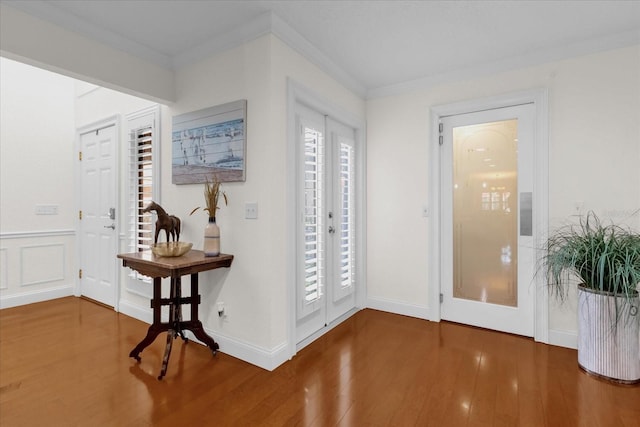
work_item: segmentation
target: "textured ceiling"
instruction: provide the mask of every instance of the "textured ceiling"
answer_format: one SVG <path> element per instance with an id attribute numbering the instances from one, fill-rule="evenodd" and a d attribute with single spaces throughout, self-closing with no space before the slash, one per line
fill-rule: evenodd
<path id="1" fill-rule="evenodd" d="M 274 14 L 359 85 L 365 93 L 412 81 L 486 67 L 493 64 L 537 61 L 607 48 L 640 43 L 640 1 L 322 1 L 83 1 L 56 0 L 44 1 L 3 1 L 7 4 L 100 41 L 170 68 L 176 68 L 176 59 L 211 41 L 239 34 L 238 30 L 266 14 Z M 228 46 L 234 40 L 225 40 Z"/>

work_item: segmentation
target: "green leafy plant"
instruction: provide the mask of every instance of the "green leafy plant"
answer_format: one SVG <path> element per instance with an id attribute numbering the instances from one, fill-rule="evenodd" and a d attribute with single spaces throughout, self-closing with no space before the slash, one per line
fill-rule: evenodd
<path id="1" fill-rule="evenodd" d="M 542 270 L 546 273 L 547 281 L 554 295 L 565 301 L 571 285 L 579 281 L 581 287 L 601 293 L 608 293 L 619 297 L 622 305 L 627 304 L 638 295 L 637 287 L 640 282 L 640 235 L 631 229 L 613 224 L 603 224 L 595 213 L 591 212 L 580 219 L 579 223 L 565 226 L 552 233 L 547 241 L 546 252 L 542 259 Z M 622 307 L 616 305 L 616 319 Z"/>
<path id="2" fill-rule="evenodd" d="M 212 177 L 211 181 L 207 177 L 204 190 L 204 195 L 206 207 L 202 209 L 208 212 L 209 217 L 215 218 L 216 213 L 219 208 L 218 204 L 220 195 L 222 194 L 225 205 L 229 204 L 227 196 L 225 192 L 221 190 L 221 183 L 218 179 L 215 173 Z M 192 215 L 201 207 L 196 207 L 191 211 L 190 215 Z"/>

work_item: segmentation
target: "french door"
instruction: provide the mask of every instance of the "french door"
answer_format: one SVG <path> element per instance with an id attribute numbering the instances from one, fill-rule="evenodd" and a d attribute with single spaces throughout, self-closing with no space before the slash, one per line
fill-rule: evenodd
<path id="1" fill-rule="evenodd" d="M 354 130 L 330 118 L 298 104 L 296 108 L 297 175 L 296 274 L 296 338 L 298 344 L 336 322 L 355 308 L 356 210 L 356 151 Z"/>
<path id="2" fill-rule="evenodd" d="M 441 315 L 443 319 L 528 336 L 534 336 L 534 312 L 535 290 L 534 281 L 535 257 L 533 224 L 534 142 L 534 125 L 535 111 L 532 103 L 446 117 L 441 120 L 442 149 L 441 153 L 442 253 Z"/>

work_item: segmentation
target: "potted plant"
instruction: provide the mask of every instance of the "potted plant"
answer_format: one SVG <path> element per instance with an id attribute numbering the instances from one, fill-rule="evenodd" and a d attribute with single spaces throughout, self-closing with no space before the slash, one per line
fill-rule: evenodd
<path id="1" fill-rule="evenodd" d="M 640 282 L 640 235 L 628 228 L 612 224 L 603 224 L 595 214 L 590 212 L 576 224 L 564 226 L 551 234 L 547 242 L 546 253 L 542 259 L 542 265 L 553 294 L 562 300 L 566 299 L 569 289 L 578 284 L 578 365 L 589 373 L 617 382 L 631 384 L 640 382 L 640 322 L 638 286 Z"/>
<path id="2" fill-rule="evenodd" d="M 206 207 L 203 209 L 208 212 L 209 218 L 207 226 L 205 227 L 203 251 L 205 256 L 218 256 L 220 253 L 220 229 L 216 222 L 216 213 L 218 209 L 219 198 L 221 194 L 226 205 L 228 201 L 226 193 L 220 189 L 221 183 L 214 173 L 211 182 L 207 177 L 204 190 L 204 195 Z M 196 207 L 191 211 L 190 215 L 197 211 L 201 207 Z"/>

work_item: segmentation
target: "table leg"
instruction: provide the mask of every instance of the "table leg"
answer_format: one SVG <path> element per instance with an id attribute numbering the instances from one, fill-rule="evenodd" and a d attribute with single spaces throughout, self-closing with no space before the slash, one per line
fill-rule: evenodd
<path id="1" fill-rule="evenodd" d="M 141 359 L 139 355 L 147 346 L 151 344 L 160 333 L 166 331 L 167 329 L 160 325 L 151 325 L 148 329 L 147 335 L 145 337 L 130 353 L 129 356 L 135 359 L 140 363 Z"/>
<path id="2" fill-rule="evenodd" d="M 178 335 L 183 336 L 183 333 L 181 329 L 181 307 L 180 303 L 181 293 L 181 277 L 171 277 L 170 291 L 169 322 L 168 320 L 169 328 L 167 335 L 164 355 L 163 357 L 161 371 L 158 380 L 161 380 L 166 374 L 167 369 L 172 347 L 173 341 Z"/>
<path id="3" fill-rule="evenodd" d="M 158 380 L 162 380 L 162 379 L 166 374 L 169 359 L 171 352 L 173 342 L 176 336 L 175 330 L 167 330 L 167 336 L 164 356 L 163 357 L 161 371 L 159 377 L 158 375 Z"/>
<path id="4" fill-rule="evenodd" d="M 189 328 L 194 334 L 196 338 L 197 338 L 208 346 L 215 356 L 218 349 L 219 349 L 219 345 L 215 342 L 213 338 L 206 334 L 203 328 L 202 324 L 199 320 L 197 321 L 190 321 Z"/>
<path id="5" fill-rule="evenodd" d="M 130 352 L 129 357 L 136 359 L 139 363 L 141 360 L 139 353 L 141 352 L 154 341 L 158 334 L 167 330 L 164 326 L 161 325 L 161 278 L 154 278 L 154 285 L 153 297 L 151 305 L 153 309 L 153 324 L 149 327 L 146 335 L 144 339 Z"/>
<path id="6" fill-rule="evenodd" d="M 215 342 L 213 338 L 207 335 L 198 316 L 198 306 L 199 302 L 198 285 L 198 273 L 191 274 L 191 318 L 189 322 L 189 328 L 199 340 L 207 345 L 215 355 L 220 346 Z"/>
<path id="7" fill-rule="evenodd" d="M 175 290 L 172 289 L 172 296 L 171 294 L 172 304 L 171 309 L 176 311 L 173 312 L 173 327 L 177 334 L 182 338 L 184 342 L 188 342 L 188 339 L 184 333 L 182 325 L 183 323 L 182 314 L 181 293 L 181 277 L 176 277 L 178 278 L 172 279 L 172 287 L 175 282 Z"/>

